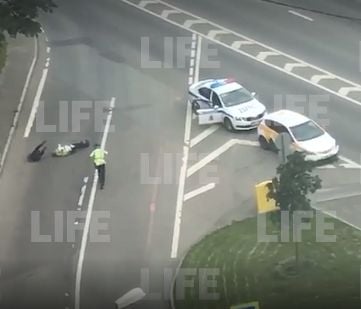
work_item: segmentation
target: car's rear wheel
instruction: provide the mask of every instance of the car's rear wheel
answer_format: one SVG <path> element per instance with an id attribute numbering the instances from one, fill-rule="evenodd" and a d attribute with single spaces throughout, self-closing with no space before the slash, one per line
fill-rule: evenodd
<path id="1" fill-rule="evenodd" d="M 232 123 L 230 119 L 229 118 L 225 118 L 224 121 L 224 127 L 225 127 L 227 131 L 233 132 L 234 130 L 233 124 Z"/>
<path id="2" fill-rule="evenodd" d="M 259 143 L 261 148 L 265 150 L 270 150 L 270 146 L 267 140 L 266 140 L 261 134 L 258 138 Z"/>

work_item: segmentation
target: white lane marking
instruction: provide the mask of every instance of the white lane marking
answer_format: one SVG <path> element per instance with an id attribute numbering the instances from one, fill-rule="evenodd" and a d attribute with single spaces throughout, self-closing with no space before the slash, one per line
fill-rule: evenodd
<path id="1" fill-rule="evenodd" d="M 29 86 L 31 78 L 32 77 L 35 65 L 38 59 L 38 43 L 37 38 L 34 38 L 34 52 L 32 62 L 29 69 L 21 95 L 19 103 L 17 107 L 9 133 L 3 152 L 1 155 L 0 164 L 0 174 L 1 174 L 4 166 L 7 155 L 8 152 L 18 123 L 20 114 L 22 110 L 23 105 Z"/>
<path id="2" fill-rule="evenodd" d="M 361 228 L 355 225 L 344 219 L 343 219 L 335 214 L 337 212 L 335 211 L 328 211 L 321 209 L 323 208 L 317 207 L 313 205 L 312 208 L 325 214 L 346 224 L 358 230 L 361 230 Z"/>
<path id="3" fill-rule="evenodd" d="M 321 80 L 328 79 L 335 79 L 336 77 L 331 75 L 323 74 L 318 74 L 320 75 L 316 75 L 312 76 L 311 81 L 311 82 L 315 83 L 319 83 Z"/>
<path id="4" fill-rule="evenodd" d="M 171 259 L 177 258 L 179 242 L 181 221 L 184 195 L 185 184 L 189 153 L 189 147 L 191 130 L 192 118 L 192 112 L 190 103 L 188 100 L 186 114 L 185 127 L 184 140 L 182 164 L 180 171 L 178 186 L 177 198 L 174 225 L 172 242 L 171 253 Z M 199 65 L 201 53 L 201 37 L 199 36 L 197 41 L 196 50 L 196 58 L 195 62 L 194 79 L 190 75 L 189 84 L 190 86 L 193 82 L 197 82 L 199 78 Z M 196 40 L 198 37 L 193 34 L 191 39 Z"/>
<path id="5" fill-rule="evenodd" d="M 242 45 L 251 45 L 256 43 L 253 42 L 244 40 L 240 40 L 238 41 L 234 41 L 231 45 L 231 47 L 235 49 L 239 49 Z"/>
<path id="6" fill-rule="evenodd" d="M 78 207 L 81 207 L 83 203 L 87 187 L 88 177 L 86 177 L 83 179 L 83 183 L 84 183 L 82 187 L 81 188 L 81 193 L 79 197 L 78 203 Z"/>
<path id="7" fill-rule="evenodd" d="M 47 53 L 50 53 L 51 52 L 51 48 L 49 47 L 47 47 L 46 50 Z"/>
<path id="8" fill-rule="evenodd" d="M 321 169 L 332 169 L 336 168 L 336 166 L 329 164 L 327 165 L 319 166 L 316 168 Z"/>
<path id="9" fill-rule="evenodd" d="M 347 158 L 343 156 L 339 156 L 339 160 L 340 159 L 346 162 L 347 163 L 340 163 L 339 165 L 344 167 L 347 168 L 361 169 L 361 165 L 352 160 Z"/>
<path id="10" fill-rule="evenodd" d="M 159 2 L 155 0 L 143 0 L 141 1 L 140 1 L 138 5 L 143 8 L 149 4 L 155 4 Z"/>
<path id="11" fill-rule="evenodd" d="M 192 77 L 194 73 L 194 68 L 192 67 L 190 67 L 189 72 L 189 73 Z"/>
<path id="12" fill-rule="evenodd" d="M 196 19 L 192 20 L 186 20 L 183 25 L 185 28 L 189 28 L 196 24 L 202 24 L 207 23 L 206 21 L 199 19 Z"/>
<path id="13" fill-rule="evenodd" d="M 350 92 L 355 91 L 359 91 L 359 92 L 361 91 L 361 87 L 343 87 L 339 89 L 338 93 L 341 95 L 347 96 Z"/>
<path id="14" fill-rule="evenodd" d="M 295 15 L 296 16 L 300 17 L 309 21 L 313 21 L 313 19 L 307 16 L 292 10 L 287 11 L 291 14 Z"/>
<path id="15" fill-rule="evenodd" d="M 80 294 L 81 278 L 83 265 L 88 238 L 89 231 L 91 218 L 94 204 L 95 200 L 96 192 L 98 181 L 98 176 L 96 171 L 95 171 L 91 190 L 88 205 L 85 223 L 83 232 L 82 237 L 81 244 L 77 266 L 76 272 L 75 285 L 75 309 L 80 309 Z M 115 99 L 114 96 L 111 100 L 110 105 L 107 116 L 102 138 L 101 144 L 101 148 L 104 149 L 105 147 L 111 123 L 112 117 L 112 112 L 114 108 L 115 104 Z"/>
<path id="16" fill-rule="evenodd" d="M 185 194 L 184 198 L 184 202 L 189 200 L 190 199 L 206 192 L 215 188 L 216 184 L 214 183 L 210 183 L 206 185 L 192 191 L 186 194 Z"/>
<path id="17" fill-rule="evenodd" d="M 261 52 L 257 55 L 257 59 L 261 60 L 265 60 L 266 58 L 270 56 L 274 56 L 279 55 L 279 53 L 271 51 L 263 51 L 265 52 Z"/>
<path id="18" fill-rule="evenodd" d="M 228 31 L 220 30 L 210 30 L 207 36 L 214 39 L 217 35 L 227 34 L 229 33 Z"/>
<path id="19" fill-rule="evenodd" d="M 198 36 L 197 47 L 198 47 L 196 51 L 196 58 L 195 69 L 195 73 L 194 77 L 196 83 L 197 82 L 199 81 L 200 60 L 201 62 L 201 51 L 202 37 L 200 36 Z"/>
<path id="20" fill-rule="evenodd" d="M 48 72 L 48 68 L 44 68 L 43 71 L 42 76 L 37 89 L 36 95 L 34 99 L 32 108 L 24 134 L 24 138 L 28 138 L 32 128 L 36 115 L 40 102 L 41 97 L 46 80 Z"/>
<path id="21" fill-rule="evenodd" d="M 195 137 L 190 141 L 190 145 L 191 149 L 193 147 L 212 134 L 219 129 L 219 125 L 213 125 L 206 129 L 201 133 Z"/>
<path id="22" fill-rule="evenodd" d="M 166 9 L 162 11 L 161 16 L 164 18 L 169 18 L 167 17 L 171 14 L 178 14 L 176 13 L 180 14 L 179 13 L 178 11 L 173 9 L 169 9 L 169 10 Z"/>
<path id="23" fill-rule="evenodd" d="M 291 72 L 294 68 L 301 67 L 307 67 L 307 65 L 303 63 L 288 63 L 284 66 L 284 70 L 288 71 L 286 72 Z"/>
<path id="24" fill-rule="evenodd" d="M 128 0 L 120 0 L 149 14 L 159 18 L 171 24 L 186 30 L 190 31 L 226 48 L 233 50 L 238 53 L 248 57 L 266 65 L 296 78 L 321 89 L 337 96 L 355 104 L 361 107 L 361 102 L 349 97 L 343 95 L 333 90 L 321 85 L 313 83 L 308 79 L 299 75 L 295 74 L 280 67 L 274 64 L 261 60 L 249 53 L 240 49 L 231 48 L 231 44 L 227 44 L 216 39 L 211 38 L 198 31 L 188 28 L 181 24 L 166 18 L 162 18 L 160 15 L 131 2 Z M 161 0 L 157 2 L 163 5 L 176 10 L 181 13 L 187 14 L 200 22 L 213 26 L 218 29 L 222 29 L 243 39 L 246 40 L 252 41 L 259 46 L 261 46 L 271 51 L 274 51 L 285 57 L 301 64 L 311 69 L 320 71 L 326 74 L 334 75 L 338 78 L 336 79 L 354 86 L 361 87 L 361 85 L 356 84 L 356 83 L 331 73 L 314 65 L 309 64 L 304 61 L 280 51 L 267 45 L 252 39 L 246 36 L 221 26 L 217 24 L 199 17 L 185 10 L 180 9 L 175 6 Z"/>
<path id="25" fill-rule="evenodd" d="M 247 140 L 231 139 L 215 150 L 207 155 L 207 156 L 203 158 L 188 169 L 187 173 L 187 177 L 189 177 L 214 160 L 228 150 L 235 145 L 251 146 L 258 147 L 260 143 L 256 142 Z"/>

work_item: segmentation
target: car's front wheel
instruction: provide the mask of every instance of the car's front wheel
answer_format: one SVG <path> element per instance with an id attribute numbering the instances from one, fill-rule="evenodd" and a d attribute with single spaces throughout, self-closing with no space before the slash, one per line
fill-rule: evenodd
<path id="1" fill-rule="evenodd" d="M 234 130 L 233 124 L 232 123 L 230 119 L 229 118 L 225 118 L 224 121 L 224 127 L 225 127 L 227 131 L 233 132 Z"/>

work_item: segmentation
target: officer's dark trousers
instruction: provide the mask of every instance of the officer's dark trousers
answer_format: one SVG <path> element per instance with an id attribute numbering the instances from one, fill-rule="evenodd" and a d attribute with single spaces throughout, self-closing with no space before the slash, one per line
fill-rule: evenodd
<path id="1" fill-rule="evenodd" d="M 102 188 L 104 187 L 105 179 L 105 164 L 100 165 L 96 166 L 96 168 L 98 172 L 98 174 L 100 186 Z"/>

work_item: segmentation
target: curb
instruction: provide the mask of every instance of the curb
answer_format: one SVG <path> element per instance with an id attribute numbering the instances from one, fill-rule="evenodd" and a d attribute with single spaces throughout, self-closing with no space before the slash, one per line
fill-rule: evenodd
<path id="1" fill-rule="evenodd" d="M 35 66 L 38 60 L 39 53 L 38 48 L 39 50 L 39 45 L 37 37 L 35 37 L 34 40 L 34 48 L 33 59 L 27 75 L 27 76 L 22 92 L 19 103 L 17 107 L 9 133 L 4 149 L 4 150 L 0 159 L 0 176 L 2 174 L 9 149 L 12 142 L 13 138 L 19 119 L 28 89 L 33 73 Z"/>

